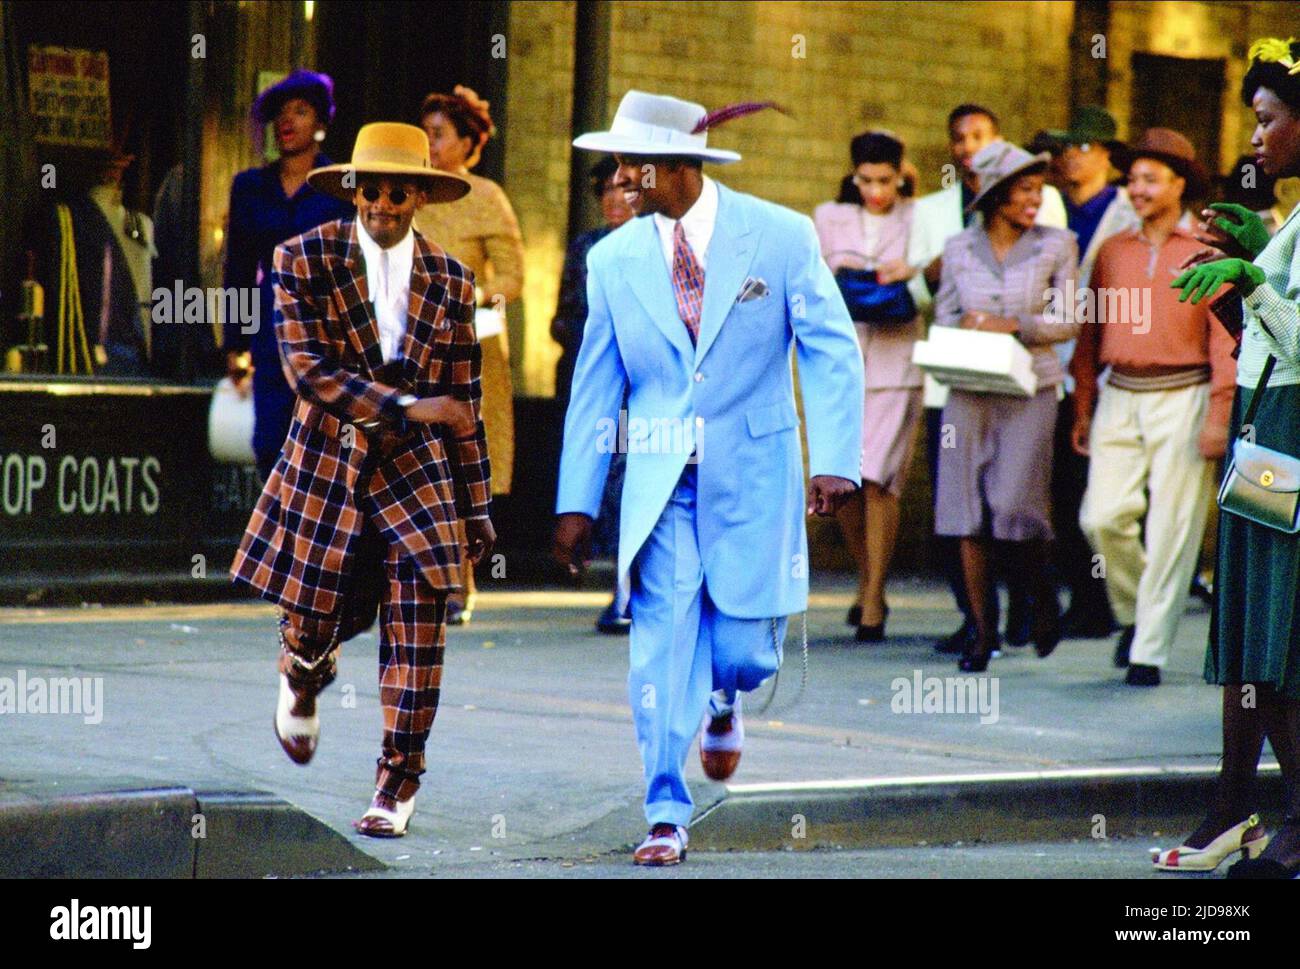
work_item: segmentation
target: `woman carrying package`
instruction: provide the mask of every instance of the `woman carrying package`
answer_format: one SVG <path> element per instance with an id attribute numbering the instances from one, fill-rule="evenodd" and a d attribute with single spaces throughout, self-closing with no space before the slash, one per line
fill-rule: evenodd
<path id="1" fill-rule="evenodd" d="M 1077 246 L 1071 232 L 1035 224 L 1050 155 L 1033 155 L 1000 139 L 981 149 L 971 162 L 979 181 L 979 192 L 969 205 L 984 217 L 948 241 L 943 252 L 941 282 L 935 305 L 935 325 L 1014 335 L 1031 352 L 1038 390 L 1030 398 L 953 389 L 944 410 L 937 485 L 935 534 L 959 537 L 962 569 L 977 631 L 976 639 L 964 651 L 958 667 L 967 673 L 985 670 L 998 641 L 991 598 L 996 594 L 990 571 L 990 540 L 1014 543 L 1008 561 L 1018 561 L 1032 582 L 1033 614 L 1032 635 L 1039 657 L 1050 655 L 1060 639 L 1059 607 L 1050 573 L 1047 546 L 1051 539 L 1050 488 L 1054 429 L 1063 368 L 1051 345 L 1076 337 L 1080 322 L 1062 295 L 1073 293 L 1077 269 Z"/>

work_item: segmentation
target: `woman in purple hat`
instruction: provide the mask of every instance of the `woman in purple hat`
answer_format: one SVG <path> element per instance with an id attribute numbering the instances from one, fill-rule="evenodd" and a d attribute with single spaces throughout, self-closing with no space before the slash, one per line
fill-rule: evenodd
<path id="1" fill-rule="evenodd" d="M 326 75 L 297 68 L 281 81 L 261 93 L 253 104 L 252 117 L 259 125 L 272 124 L 279 158 L 270 164 L 240 172 L 233 181 L 229 211 L 224 287 L 259 287 L 258 316 L 253 326 L 228 317 L 223 324 L 228 373 L 238 384 L 251 365 L 254 402 L 253 448 L 260 476 L 265 481 L 278 458 L 290 424 L 295 396 L 285 379 L 280 362 L 273 320 L 274 299 L 271 282 L 272 255 L 277 245 L 323 223 L 351 214 L 352 206 L 312 188 L 305 179 L 309 170 L 331 164 L 319 147 L 335 111 L 332 80 Z"/>

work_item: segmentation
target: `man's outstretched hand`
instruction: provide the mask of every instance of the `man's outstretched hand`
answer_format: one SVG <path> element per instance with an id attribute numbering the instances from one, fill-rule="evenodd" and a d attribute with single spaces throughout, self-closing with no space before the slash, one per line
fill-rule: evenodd
<path id="1" fill-rule="evenodd" d="M 593 519 L 587 515 L 580 513 L 565 513 L 558 516 L 554 535 L 552 553 L 556 561 L 567 570 L 571 576 L 580 576 L 590 564 L 590 548 Z"/>
<path id="2" fill-rule="evenodd" d="M 833 515 L 844 502 L 858 490 L 858 485 L 849 480 L 831 475 L 817 475 L 810 480 L 808 495 L 808 513 L 825 517 Z"/>

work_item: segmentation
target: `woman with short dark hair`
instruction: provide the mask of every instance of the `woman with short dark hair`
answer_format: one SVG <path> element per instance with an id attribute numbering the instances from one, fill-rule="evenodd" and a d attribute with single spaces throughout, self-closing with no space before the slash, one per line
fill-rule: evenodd
<path id="1" fill-rule="evenodd" d="M 851 170 L 848 199 L 818 205 L 813 217 L 824 259 L 835 274 L 854 320 L 866 376 L 861 469 L 863 488 L 844 505 L 838 516 L 848 544 L 859 566 L 858 592 L 848 617 L 859 642 L 882 642 L 888 609 L 883 592 L 899 526 L 901 496 L 910 466 L 922 409 L 922 376 L 911 360 L 913 346 L 923 333 L 922 319 L 904 286 L 915 271 L 905 262 L 912 211 L 903 143 L 890 132 L 876 130 L 857 135 L 850 144 Z M 903 296 L 898 313 L 877 316 L 863 301 L 853 299 L 854 288 L 864 285 L 895 288 Z"/>
<path id="2" fill-rule="evenodd" d="M 1168 870 L 1213 870 L 1227 857 L 1240 852 L 1246 857 L 1230 869 L 1229 878 L 1293 878 L 1300 873 L 1300 536 L 1243 518 L 1226 507 L 1220 516 L 1214 604 L 1205 668 L 1205 680 L 1224 687 L 1222 705 L 1223 754 L 1215 798 L 1204 821 L 1180 846 L 1156 854 L 1156 866 Z M 1215 293 L 1226 283 L 1234 287 L 1242 302 L 1244 324 L 1230 429 L 1235 440 L 1247 424 L 1254 445 L 1300 457 L 1300 211 L 1298 205 L 1272 238 L 1262 220 L 1247 208 L 1207 208 L 1200 238 L 1216 247 L 1207 254 L 1214 258 L 1189 269 L 1172 283 L 1194 301 Z M 1251 141 L 1257 166 L 1273 179 L 1300 176 L 1300 42 L 1269 39 L 1254 43 L 1240 95 L 1258 119 Z M 1270 842 L 1257 813 L 1254 783 L 1265 736 L 1280 764 L 1288 800 L 1283 823 Z"/>

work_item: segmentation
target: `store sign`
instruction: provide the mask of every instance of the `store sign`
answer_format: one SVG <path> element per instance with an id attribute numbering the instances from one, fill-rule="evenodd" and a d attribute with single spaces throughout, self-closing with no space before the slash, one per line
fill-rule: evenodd
<path id="1" fill-rule="evenodd" d="M 0 407 L 7 419 L 0 422 L 0 579 L 28 571 L 74 573 L 91 571 L 190 570 L 194 554 L 235 547 L 262 488 L 255 467 L 213 462 L 206 446 L 211 392 L 202 388 L 142 387 L 104 385 L 84 394 L 77 382 L 0 381 Z"/>
<path id="2" fill-rule="evenodd" d="M 31 45 L 28 49 L 29 110 L 36 140 L 43 143 L 106 149 L 111 144 L 111 127 L 109 93 L 109 65 L 107 52 L 63 47 Z"/>

